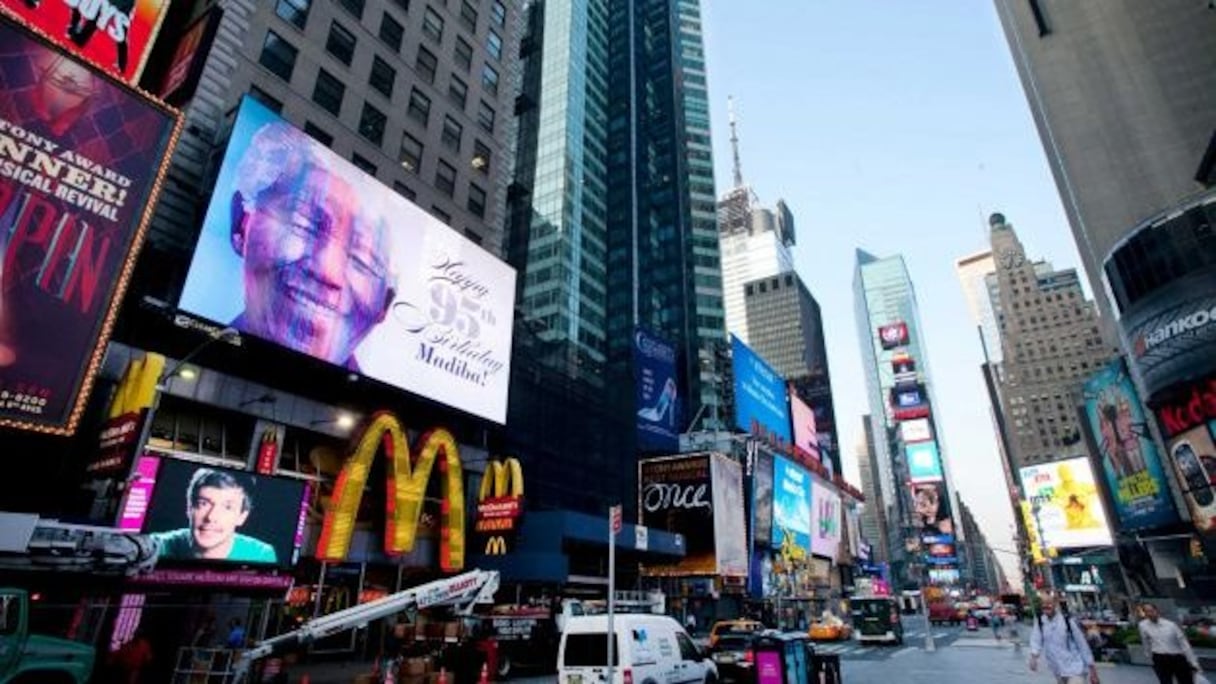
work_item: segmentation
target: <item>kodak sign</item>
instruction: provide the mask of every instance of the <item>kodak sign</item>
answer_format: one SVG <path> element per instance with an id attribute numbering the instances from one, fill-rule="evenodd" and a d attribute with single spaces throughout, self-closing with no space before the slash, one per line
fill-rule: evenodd
<path id="1" fill-rule="evenodd" d="M 508 540 L 517 530 L 523 507 L 523 480 L 521 464 L 514 458 L 490 462 L 483 477 L 479 490 L 475 532 L 486 537 L 485 555 L 505 555 L 508 551 Z"/>
<path id="2" fill-rule="evenodd" d="M 433 471 L 437 471 L 441 481 L 442 496 L 440 507 L 439 565 L 444 572 L 454 572 L 463 569 L 465 560 L 465 505 L 460 457 L 456 441 L 448 430 L 434 429 L 421 435 L 415 450 L 411 452 L 405 432 L 396 417 L 388 412 L 377 412 L 371 417 L 362 433 L 352 443 L 352 449 L 337 479 L 324 519 L 316 554 L 318 560 L 337 563 L 345 560 L 349 551 L 360 501 L 376 455 L 382 450 L 387 461 L 386 498 L 385 552 L 391 556 L 411 552 L 416 540 L 427 486 Z"/>

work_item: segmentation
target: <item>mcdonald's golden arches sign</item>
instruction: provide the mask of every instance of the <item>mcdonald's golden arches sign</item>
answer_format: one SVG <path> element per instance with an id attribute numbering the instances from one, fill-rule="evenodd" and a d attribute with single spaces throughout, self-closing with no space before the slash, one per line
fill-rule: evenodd
<path id="1" fill-rule="evenodd" d="M 509 541 L 518 530 L 519 522 L 523 509 L 523 494 L 524 490 L 522 469 L 518 460 L 514 458 L 492 461 L 488 464 L 479 489 L 477 515 L 475 531 L 486 538 L 485 555 L 505 555 L 509 549 Z"/>

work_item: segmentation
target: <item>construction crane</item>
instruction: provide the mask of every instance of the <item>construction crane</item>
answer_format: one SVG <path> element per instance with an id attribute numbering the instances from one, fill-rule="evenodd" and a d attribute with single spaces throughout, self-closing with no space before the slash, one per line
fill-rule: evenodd
<path id="1" fill-rule="evenodd" d="M 457 614 L 469 615 L 477 604 L 491 604 L 499 586 L 499 575 L 497 571 L 473 570 L 462 574 L 425 584 L 310 620 L 297 629 L 262 641 L 241 652 L 234 663 L 230 681 L 234 684 L 246 684 L 252 664 L 262 658 L 295 651 L 317 640 L 345 630 L 363 627 L 373 621 L 397 614 L 411 608 L 421 609 L 439 606 L 452 606 Z"/>

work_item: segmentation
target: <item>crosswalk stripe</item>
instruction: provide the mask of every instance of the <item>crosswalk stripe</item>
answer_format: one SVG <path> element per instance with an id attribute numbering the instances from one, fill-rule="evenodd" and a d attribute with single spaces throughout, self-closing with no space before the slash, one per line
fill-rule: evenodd
<path id="1" fill-rule="evenodd" d="M 892 658 L 902 656 L 917 650 L 919 650 L 915 647 L 906 647 L 890 655 Z"/>

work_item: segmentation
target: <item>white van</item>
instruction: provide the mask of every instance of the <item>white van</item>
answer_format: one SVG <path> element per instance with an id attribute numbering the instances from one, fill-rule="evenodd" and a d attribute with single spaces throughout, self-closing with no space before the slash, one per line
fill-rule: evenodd
<path id="1" fill-rule="evenodd" d="M 718 677 L 716 666 L 693 641 L 677 621 L 665 615 L 623 614 L 614 617 L 617 658 L 613 682 L 607 682 L 607 615 L 578 616 L 570 618 L 562 635 L 558 655 L 558 684 L 716 684 Z"/>

